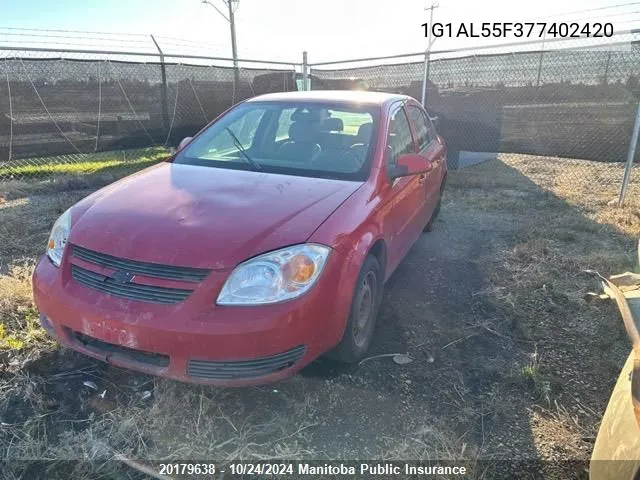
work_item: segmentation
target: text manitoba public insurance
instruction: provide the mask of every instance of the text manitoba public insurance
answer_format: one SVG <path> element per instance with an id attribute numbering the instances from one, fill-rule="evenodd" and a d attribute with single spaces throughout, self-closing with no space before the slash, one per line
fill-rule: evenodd
<path id="1" fill-rule="evenodd" d="M 462 466 L 420 465 L 414 465 L 408 464 L 400 465 L 389 463 L 360 463 L 358 472 L 358 467 L 350 465 L 338 464 L 310 465 L 301 462 L 298 466 L 298 475 L 354 475 L 357 473 L 361 474 L 374 475 L 455 475 L 464 476 L 467 472 L 466 467 Z"/>

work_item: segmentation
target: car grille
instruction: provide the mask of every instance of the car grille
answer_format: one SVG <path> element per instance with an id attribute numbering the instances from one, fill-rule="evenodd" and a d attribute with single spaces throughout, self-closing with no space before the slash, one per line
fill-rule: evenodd
<path id="1" fill-rule="evenodd" d="M 165 279 L 186 281 L 193 282 L 200 282 L 210 273 L 210 269 L 205 269 L 186 267 L 182 267 L 143 262 L 124 259 L 90 250 L 80 246 L 74 245 L 72 250 L 74 256 L 91 263 L 105 267 L 119 270 L 123 270 L 135 274 Z"/>
<path id="2" fill-rule="evenodd" d="M 76 331 L 71 331 L 73 338 L 80 344 L 101 354 L 112 355 L 117 355 L 125 359 L 139 363 L 145 364 L 156 367 L 167 367 L 169 364 L 169 356 L 161 354 L 149 352 L 121 346 L 105 342 L 86 335 Z"/>
<path id="3" fill-rule="evenodd" d="M 104 275 L 99 274 L 75 265 L 71 265 L 71 269 L 72 277 L 79 283 L 93 289 L 112 295 L 129 299 L 162 304 L 174 304 L 185 300 L 192 292 L 192 290 L 162 287 L 138 284 L 136 283 L 119 283 Z"/>
<path id="4" fill-rule="evenodd" d="M 187 371 L 188 375 L 195 378 L 223 380 L 240 379 L 249 379 L 267 375 L 291 367 L 301 359 L 305 351 L 305 347 L 301 345 L 288 351 L 271 356 L 252 360 L 236 361 L 222 361 L 190 360 L 188 364 Z"/>

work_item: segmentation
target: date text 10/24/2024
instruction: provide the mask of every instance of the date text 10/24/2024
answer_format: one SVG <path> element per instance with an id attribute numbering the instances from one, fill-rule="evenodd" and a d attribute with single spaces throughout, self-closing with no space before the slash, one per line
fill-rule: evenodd
<path id="1" fill-rule="evenodd" d="M 554 22 L 518 22 L 512 23 L 506 22 L 484 22 L 480 24 L 468 23 L 439 23 L 435 22 L 431 24 L 426 23 L 422 24 L 425 37 L 439 38 L 443 37 L 456 38 L 505 38 L 511 36 L 518 38 L 597 38 L 612 37 L 614 33 L 612 23 L 589 22 L 585 23 L 567 22 L 558 23 Z"/>

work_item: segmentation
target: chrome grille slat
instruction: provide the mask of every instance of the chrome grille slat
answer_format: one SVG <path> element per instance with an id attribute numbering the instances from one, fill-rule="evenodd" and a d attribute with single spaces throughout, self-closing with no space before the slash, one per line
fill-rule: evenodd
<path id="1" fill-rule="evenodd" d="M 130 260 L 116 257 L 87 249 L 73 244 L 72 250 L 73 255 L 85 261 L 105 267 L 116 269 L 121 269 L 136 274 L 165 279 L 186 281 L 193 282 L 199 282 L 205 279 L 211 270 L 206 269 L 187 267 L 182 267 Z"/>
<path id="2" fill-rule="evenodd" d="M 90 271 L 76 265 L 71 265 L 72 277 L 79 283 L 96 290 L 116 296 L 130 299 L 155 303 L 170 304 L 174 304 L 184 300 L 192 293 L 192 290 L 179 289 L 129 283 L 123 284 L 117 283 L 109 280 L 109 277 Z"/>

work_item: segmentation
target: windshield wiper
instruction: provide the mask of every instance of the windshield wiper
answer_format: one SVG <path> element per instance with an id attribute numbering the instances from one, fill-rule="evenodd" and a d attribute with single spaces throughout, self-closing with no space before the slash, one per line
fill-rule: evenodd
<path id="1" fill-rule="evenodd" d="M 254 170 L 258 171 L 262 170 L 261 166 L 252 159 L 248 154 L 244 148 L 239 140 L 229 127 L 225 127 L 225 129 L 231 136 L 233 140 L 234 145 L 238 151 L 242 154 L 243 157 L 246 161 Z"/>

